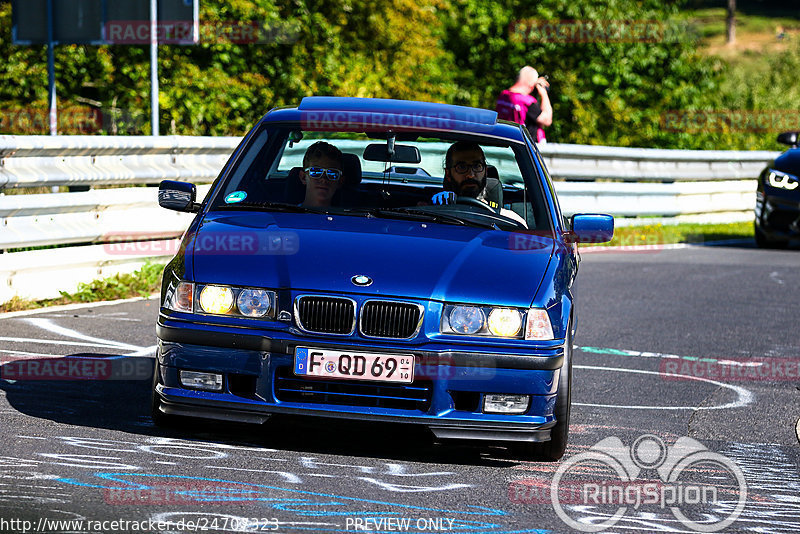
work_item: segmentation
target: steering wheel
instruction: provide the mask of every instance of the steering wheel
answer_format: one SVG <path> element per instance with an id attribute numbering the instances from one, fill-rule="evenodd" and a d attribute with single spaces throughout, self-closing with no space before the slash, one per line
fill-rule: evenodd
<path id="1" fill-rule="evenodd" d="M 475 198 L 466 196 L 456 196 L 456 204 L 462 204 L 480 207 L 484 209 L 488 210 L 496 214 L 497 212 L 496 210 L 487 204 Z"/>

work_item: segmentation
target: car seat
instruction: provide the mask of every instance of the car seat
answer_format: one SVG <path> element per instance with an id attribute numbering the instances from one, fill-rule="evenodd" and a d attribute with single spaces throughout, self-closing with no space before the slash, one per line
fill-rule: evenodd
<path id="1" fill-rule="evenodd" d="M 503 205 L 503 187 L 501 182 L 499 179 L 499 174 L 497 168 L 491 165 L 487 165 L 486 172 L 486 185 L 482 197 L 492 208 L 499 212 Z"/>

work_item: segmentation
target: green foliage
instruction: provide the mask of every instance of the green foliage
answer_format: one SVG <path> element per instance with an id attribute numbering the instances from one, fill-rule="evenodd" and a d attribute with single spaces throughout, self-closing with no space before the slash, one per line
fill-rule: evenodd
<path id="1" fill-rule="evenodd" d="M 541 1 L 498 0 L 202 0 L 200 13 L 202 42 L 197 46 L 163 45 L 159 47 L 160 97 L 160 128 L 162 133 L 193 135 L 241 135 L 272 107 L 294 104 L 307 95 L 358 96 L 426 100 L 493 108 L 498 92 L 512 84 L 519 68 L 527 64 L 550 76 L 555 118 L 547 138 L 554 142 L 671 148 L 778 149 L 774 130 L 752 132 L 735 123 L 733 128 L 692 128 L 690 123 L 666 120 L 674 113 L 764 110 L 799 110 L 800 86 L 791 82 L 800 65 L 800 47 L 770 56 L 756 54 L 727 62 L 703 54 L 697 40 L 713 26 L 716 10 L 703 10 L 699 25 L 692 25 L 678 2 L 655 0 Z M 140 45 L 56 47 L 56 70 L 62 133 L 149 133 L 149 49 Z M 0 77 L 13 82 L 0 85 L 0 133 L 46 134 L 47 81 L 46 47 L 11 45 L 11 2 L 0 0 Z M 656 38 L 622 40 L 587 39 L 583 42 L 535 38 L 517 31 L 520 20 L 547 23 L 577 21 L 602 27 L 627 22 L 647 22 L 660 28 Z M 252 22 L 262 27 L 259 42 L 244 43 L 225 38 L 225 29 Z"/>
<path id="2" fill-rule="evenodd" d="M 655 247 L 666 244 L 681 243 L 699 244 L 712 242 L 734 240 L 754 240 L 753 222 L 740 222 L 738 223 L 706 224 L 683 223 L 679 224 L 656 224 L 615 227 L 613 240 L 609 243 L 597 245 L 580 245 L 584 246 L 618 246 L 623 247 L 647 245 Z"/>
<path id="3" fill-rule="evenodd" d="M 713 62 L 698 56 L 693 34 L 684 32 L 677 6 L 656 0 L 607 0 L 592 3 L 569 0 L 546 0 L 522 3 L 508 0 L 490 3 L 479 0 L 456 0 L 448 25 L 447 48 L 453 50 L 458 66 L 459 101 L 472 106 L 492 107 L 499 91 L 512 84 L 519 68 L 526 64 L 551 77 L 551 98 L 555 112 L 554 124 L 548 131 L 548 139 L 557 142 L 630 146 L 674 147 L 686 142 L 661 128 L 661 113 L 667 110 L 691 108 L 702 104 L 708 95 L 718 91 Z M 565 21 L 592 23 L 603 29 L 620 22 L 648 21 L 658 31 L 657 37 L 646 39 L 611 40 L 545 38 L 541 33 L 517 32 L 512 29 L 521 27 L 520 20 L 534 26 Z M 481 83 L 472 83 L 473 76 Z"/>
<path id="4" fill-rule="evenodd" d="M 138 296 L 145 297 L 159 292 L 164 265 L 147 261 L 141 268 L 131 273 L 118 274 L 102 279 L 98 279 L 88 283 L 81 283 L 75 293 L 62 292 L 60 297 L 53 299 L 46 299 L 37 301 L 22 299 L 16 296 L 4 303 L 0 304 L 0 313 L 51 306 L 85 302 L 94 302 L 130 298 Z"/>
<path id="5" fill-rule="evenodd" d="M 159 290 L 164 265 L 146 262 L 140 269 L 132 273 L 122 273 L 87 283 L 81 283 L 75 293 L 70 294 L 62 291 L 61 296 L 71 302 L 89 302 L 120 299 L 136 296 L 144 297 L 153 294 Z"/>

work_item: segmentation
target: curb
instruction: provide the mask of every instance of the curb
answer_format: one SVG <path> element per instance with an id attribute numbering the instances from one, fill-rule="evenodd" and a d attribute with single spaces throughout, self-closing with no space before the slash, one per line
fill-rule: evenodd
<path id="1" fill-rule="evenodd" d="M 61 311 L 68 311 L 77 309 L 101 307 L 130 302 L 143 301 L 155 299 L 157 301 L 160 294 L 153 294 L 147 297 L 137 297 L 125 299 L 121 299 L 110 301 L 105 301 L 85 303 L 76 303 L 57 306 L 42 307 L 33 309 L 10 312 L 0 313 L 0 320 L 8 318 Z"/>

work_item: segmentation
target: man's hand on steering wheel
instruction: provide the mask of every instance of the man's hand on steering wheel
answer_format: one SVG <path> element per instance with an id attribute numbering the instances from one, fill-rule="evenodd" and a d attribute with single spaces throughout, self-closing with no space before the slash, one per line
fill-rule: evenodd
<path id="1" fill-rule="evenodd" d="M 462 195 L 458 197 L 453 191 L 443 191 L 434 195 L 431 200 L 434 205 L 440 205 L 461 204 L 475 206 L 491 211 L 495 214 L 496 210 L 486 203 L 472 197 Z"/>

